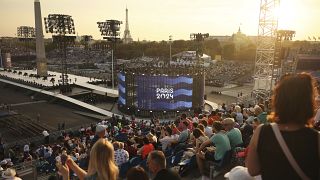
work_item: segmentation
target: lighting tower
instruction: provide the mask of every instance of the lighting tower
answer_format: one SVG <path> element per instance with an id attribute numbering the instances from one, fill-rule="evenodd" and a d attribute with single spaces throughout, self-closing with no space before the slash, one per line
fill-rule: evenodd
<path id="1" fill-rule="evenodd" d="M 62 93 L 71 91 L 71 89 L 68 82 L 68 77 L 67 72 L 68 74 L 67 60 L 66 62 L 67 56 L 67 46 L 74 43 L 76 36 L 70 36 L 70 34 L 75 34 L 75 29 L 74 22 L 71 16 L 70 15 L 56 14 L 49 14 L 47 18 L 44 18 L 45 24 L 46 33 L 52 33 L 53 41 L 53 42 L 57 44 L 60 50 L 62 58 L 61 59 L 61 80 L 58 82 L 61 82 L 60 87 L 60 89 Z"/>
<path id="2" fill-rule="evenodd" d="M 19 40 L 25 43 L 25 48 L 27 55 L 28 53 L 27 60 L 27 61 L 29 60 L 30 52 L 28 49 L 28 46 L 31 41 L 34 40 L 35 36 L 35 28 L 28 26 L 20 26 L 18 27 L 17 28 L 17 36 Z"/>
<path id="3" fill-rule="evenodd" d="M 259 21 L 258 33 L 257 44 L 256 56 L 255 60 L 254 81 L 254 93 L 259 95 L 263 98 L 269 97 L 271 88 L 274 82 L 272 79 L 274 59 L 275 57 L 275 49 L 276 35 L 278 23 L 278 18 L 276 12 L 279 7 L 280 0 L 261 0 L 260 8 Z"/>
<path id="4" fill-rule="evenodd" d="M 201 34 L 203 33 L 192 33 L 191 32 L 190 37 L 191 40 L 196 42 L 196 58 L 198 59 L 197 63 L 200 63 L 201 56 L 203 55 L 203 41 L 207 38 L 209 37 L 209 33 Z"/>
<path id="5" fill-rule="evenodd" d="M 105 39 L 110 42 L 111 42 L 112 46 L 111 50 L 112 58 L 112 88 L 114 89 L 114 59 L 117 59 L 115 58 L 114 57 L 114 53 L 116 49 L 116 44 L 120 39 L 120 24 L 122 24 L 122 22 L 117 20 L 107 20 L 104 22 L 97 22 L 99 30 L 100 30 L 101 34 L 102 37 L 103 35 L 103 39 Z M 116 64 L 117 64 L 117 60 L 115 63 Z"/>
<path id="6" fill-rule="evenodd" d="M 285 69 L 286 68 L 284 64 L 285 63 L 284 58 L 285 60 L 286 56 L 285 54 L 287 54 L 289 50 L 286 44 L 287 42 L 292 40 L 293 36 L 295 35 L 295 31 L 289 30 L 278 30 L 276 35 L 275 50 L 274 61 L 272 71 L 272 80 L 275 82 L 277 82 L 281 77 L 283 75 L 290 72 L 286 72 Z M 272 88 L 272 83 L 271 85 L 271 90 Z"/>
<path id="7" fill-rule="evenodd" d="M 129 28 L 128 15 L 128 10 L 126 7 L 126 21 L 124 33 L 123 39 L 123 43 L 126 44 L 131 43 L 133 40 L 131 36 Z"/>
<path id="8" fill-rule="evenodd" d="M 35 38 L 35 29 L 33 27 L 25 26 L 21 26 L 17 27 L 17 37 L 20 38 L 18 39 L 23 41 L 26 40 L 31 40 Z"/>

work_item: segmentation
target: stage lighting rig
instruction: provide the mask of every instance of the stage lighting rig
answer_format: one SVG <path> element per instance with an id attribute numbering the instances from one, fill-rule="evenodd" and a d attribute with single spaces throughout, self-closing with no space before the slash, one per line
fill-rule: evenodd
<path id="1" fill-rule="evenodd" d="M 200 63 L 200 58 L 203 54 L 203 41 L 207 38 L 209 37 L 209 33 L 201 34 L 203 33 L 192 33 L 191 32 L 190 37 L 191 40 L 196 42 L 196 56 L 198 59 L 198 61 L 196 62 Z"/>
<path id="2" fill-rule="evenodd" d="M 20 40 L 30 40 L 35 38 L 35 31 L 34 27 L 24 26 L 21 26 L 17 27 L 17 36 L 19 39 Z"/>
<path id="3" fill-rule="evenodd" d="M 103 22 L 97 22 L 99 30 L 100 30 L 101 34 L 102 37 L 112 44 L 111 52 L 112 58 L 112 87 L 114 90 L 114 59 L 116 59 L 114 56 L 115 50 L 116 52 L 116 47 L 117 41 L 120 41 L 120 26 L 122 23 L 121 21 L 115 20 L 107 20 Z M 115 64 L 117 64 L 116 61 Z"/>
<path id="4" fill-rule="evenodd" d="M 61 54 L 61 80 L 59 80 L 60 84 L 60 89 L 62 93 L 72 91 L 72 90 L 69 84 L 68 77 L 67 72 L 68 74 L 67 59 L 67 46 L 70 45 L 74 44 L 74 43 L 76 36 L 71 36 L 75 34 L 75 29 L 74 22 L 71 16 L 70 15 L 58 14 L 49 14 L 47 18 L 44 18 L 46 33 L 50 33 L 52 34 L 53 42 L 57 44 L 60 50 Z"/>
<path id="5" fill-rule="evenodd" d="M 107 39 L 107 41 L 115 43 L 120 40 L 120 26 L 122 23 L 121 21 L 115 20 L 107 20 L 104 22 L 97 22 L 99 30 L 100 30 L 101 34 L 102 37 L 103 35 L 103 39 Z"/>

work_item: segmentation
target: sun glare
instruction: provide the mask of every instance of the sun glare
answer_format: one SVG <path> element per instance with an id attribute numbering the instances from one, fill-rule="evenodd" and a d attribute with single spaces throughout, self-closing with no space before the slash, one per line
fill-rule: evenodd
<path id="1" fill-rule="evenodd" d="M 291 29 L 296 26 L 294 25 L 296 21 L 296 13 L 297 13 L 294 5 L 294 1 L 286 1 L 284 0 L 280 2 L 280 6 L 279 8 L 275 10 L 275 13 L 278 17 L 278 29 Z"/>

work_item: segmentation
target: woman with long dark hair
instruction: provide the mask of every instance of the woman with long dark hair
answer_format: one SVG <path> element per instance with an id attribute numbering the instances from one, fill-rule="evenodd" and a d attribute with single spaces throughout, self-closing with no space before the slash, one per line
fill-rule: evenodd
<path id="1" fill-rule="evenodd" d="M 267 125 L 260 125 L 256 129 L 249 145 L 249 150 L 246 162 L 250 175 L 255 176 L 261 174 L 263 180 L 274 179 L 312 179 L 319 180 L 319 172 L 320 163 L 319 154 L 320 140 L 318 132 L 310 127 L 310 123 L 314 115 L 314 101 L 316 94 L 314 86 L 314 81 L 310 75 L 304 74 L 291 75 L 283 77 L 274 90 L 272 101 L 272 115 L 271 119 L 275 122 Z"/>

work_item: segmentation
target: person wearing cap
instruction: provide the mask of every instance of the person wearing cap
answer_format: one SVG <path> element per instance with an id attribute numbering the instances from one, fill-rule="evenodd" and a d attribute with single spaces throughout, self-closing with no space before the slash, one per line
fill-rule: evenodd
<path id="1" fill-rule="evenodd" d="M 234 127 L 235 122 L 233 118 L 225 118 L 222 122 L 223 125 L 225 130 L 226 130 L 226 135 L 228 136 L 230 143 L 232 149 L 243 144 L 242 137 L 242 135 L 239 129 L 235 128 Z"/>
<path id="2" fill-rule="evenodd" d="M 106 133 L 106 126 L 102 125 L 97 125 L 96 128 L 95 132 L 95 136 L 93 138 L 91 142 L 91 146 L 92 148 L 95 143 L 96 142 L 101 138 L 104 138 Z"/>

